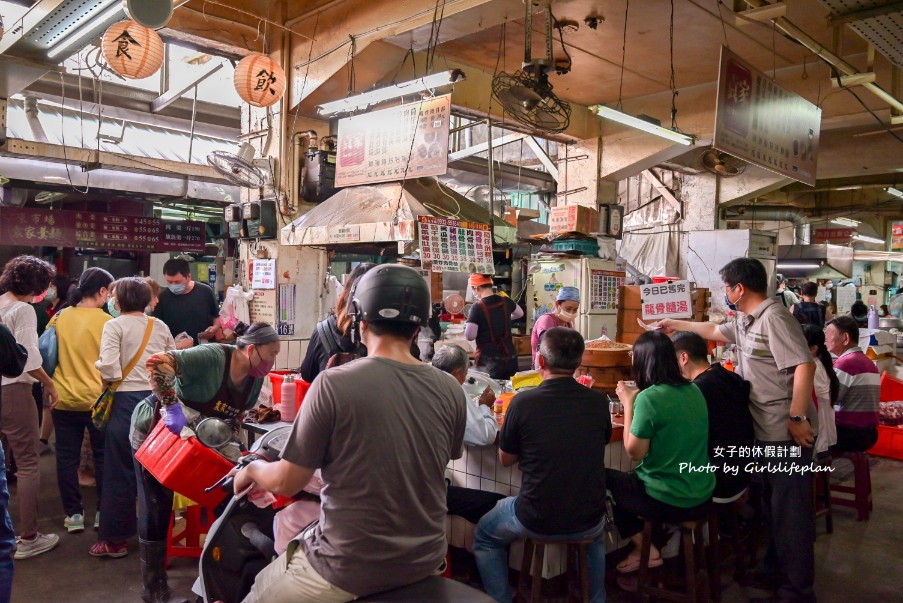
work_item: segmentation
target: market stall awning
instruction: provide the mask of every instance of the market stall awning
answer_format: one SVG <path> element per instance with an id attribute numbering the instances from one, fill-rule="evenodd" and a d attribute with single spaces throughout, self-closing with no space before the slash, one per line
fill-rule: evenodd
<path id="1" fill-rule="evenodd" d="M 417 220 L 419 216 L 430 216 L 471 222 L 490 223 L 490 214 L 486 209 L 440 183 L 434 178 L 419 178 L 405 181 L 366 186 L 349 187 L 341 190 L 312 210 L 281 229 L 280 243 L 287 245 L 325 245 L 411 241 L 417 238 Z M 516 228 L 499 218 L 495 218 L 495 244 L 516 243 Z"/>

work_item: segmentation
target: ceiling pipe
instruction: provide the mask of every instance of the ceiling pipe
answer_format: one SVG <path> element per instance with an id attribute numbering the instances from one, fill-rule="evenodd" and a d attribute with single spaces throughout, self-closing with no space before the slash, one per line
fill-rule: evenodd
<path id="1" fill-rule="evenodd" d="M 811 240 L 811 227 L 808 216 L 800 209 L 791 207 L 742 205 L 729 207 L 723 209 L 725 219 L 734 219 L 764 221 L 784 221 L 791 222 L 794 227 L 794 244 L 809 244 Z"/>
<path id="2" fill-rule="evenodd" d="M 39 118 L 39 112 L 37 104 L 38 99 L 35 96 L 29 95 L 25 97 L 24 105 L 26 120 L 29 126 L 35 141 L 48 144 L 49 140 Z"/>

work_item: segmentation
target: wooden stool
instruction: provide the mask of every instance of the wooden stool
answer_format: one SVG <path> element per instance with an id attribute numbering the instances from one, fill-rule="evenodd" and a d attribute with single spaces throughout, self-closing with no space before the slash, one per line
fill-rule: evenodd
<path id="1" fill-rule="evenodd" d="M 857 512 L 857 521 L 868 521 L 872 505 L 870 471 L 868 454 L 864 452 L 831 452 L 831 459 L 845 458 L 851 461 L 854 467 L 854 487 L 835 484 L 830 485 L 831 492 L 853 494 L 853 498 L 831 496 L 830 500 L 833 505 L 855 508 Z"/>
<path id="2" fill-rule="evenodd" d="M 744 576 L 749 566 L 749 556 L 754 556 L 754 552 L 750 550 L 754 543 L 752 533 L 744 546 L 740 525 L 740 515 L 748 499 L 748 490 L 744 492 L 738 499 L 727 502 L 718 502 L 714 500 L 708 521 L 708 530 L 709 540 L 708 557 L 711 600 L 717 602 L 721 600 L 721 578 L 719 568 L 721 556 L 720 545 L 720 534 L 719 530 L 721 513 L 727 514 L 731 536 L 734 546 L 734 580 L 739 582 Z"/>
<path id="3" fill-rule="evenodd" d="M 521 600 L 536 603 L 541 601 L 542 574 L 545 548 L 548 545 L 566 545 L 567 557 L 566 563 L 567 567 L 566 579 L 568 586 L 568 601 L 578 601 L 582 603 L 588 603 L 590 599 L 589 594 L 588 552 L 587 547 L 595 542 L 595 539 L 543 541 L 539 540 L 525 539 L 520 574 L 518 579 L 517 598 Z M 532 587 L 528 587 L 532 559 Z M 576 581 L 579 585 L 579 591 L 570 587 Z M 571 573 L 576 565 L 577 576 Z"/>
<path id="4" fill-rule="evenodd" d="M 185 508 L 184 515 L 185 525 L 179 533 L 174 533 L 175 511 L 171 516 L 167 541 L 167 550 L 166 567 L 168 568 L 170 560 L 175 557 L 183 557 L 200 559 L 202 551 L 200 537 L 208 532 L 211 524 L 211 512 L 198 505 L 192 505 Z"/>
<path id="5" fill-rule="evenodd" d="M 830 475 L 830 471 L 820 471 L 814 476 L 813 483 L 813 506 L 816 521 L 821 517 L 825 517 L 826 523 L 826 531 L 829 535 L 833 533 L 833 520 Z M 827 457 L 818 461 L 819 469 L 831 466 L 831 458 Z"/>
<path id="6" fill-rule="evenodd" d="M 681 593 L 650 585 L 648 580 L 650 551 L 653 528 L 656 522 L 645 518 L 641 547 L 641 554 L 637 590 L 640 600 L 649 601 L 652 597 L 688 603 L 709 602 L 709 581 L 705 551 L 703 527 L 705 520 L 686 521 L 680 524 L 681 540 L 684 556 L 684 571 L 686 583 L 686 593 Z"/>

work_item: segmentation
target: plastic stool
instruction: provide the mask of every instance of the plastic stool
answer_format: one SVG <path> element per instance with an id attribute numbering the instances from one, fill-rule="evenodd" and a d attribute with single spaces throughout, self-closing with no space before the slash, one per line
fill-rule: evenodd
<path id="1" fill-rule="evenodd" d="M 656 521 L 645 518 L 641 547 L 641 555 L 637 589 L 640 600 L 649 601 L 652 597 L 690 603 L 709 602 L 709 583 L 703 529 L 704 519 L 689 521 L 680 524 L 681 544 L 684 555 L 684 569 L 686 585 L 686 592 L 682 593 L 649 584 L 648 575 L 652 534 Z"/>
<path id="2" fill-rule="evenodd" d="M 587 547 L 596 541 L 592 539 L 544 541 L 540 540 L 525 539 L 520 575 L 518 579 L 517 595 L 519 599 L 536 603 L 541 602 L 542 570 L 546 545 L 566 545 L 567 557 L 567 571 L 566 578 L 568 585 L 568 601 L 574 600 L 584 603 L 589 603 L 589 593 L 588 554 Z M 575 580 L 579 580 L 579 591 L 573 593 L 571 586 Z M 528 581 L 532 562 L 532 586 L 528 589 Z M 577 577 L 571 572 L 576 565 Z"/>
<path id="3" fill-rule="evenodd" d="M 185 524 L 181 531 L 174 533 L 175 511 L 171 515 L 167 540 L 167 551 L 166 566 L 168 569 L 170 560 L 175 557 L 182 557 L 200 559 L 202 551 L 200 537 L 208 532 L 212 522 L 210 510 L 203 509 L 198 505 L 192 505 L 185 508 L 184 514 Z"/>
<path id="4" fill-rule="evenodd" d="M 854 508 L 857 512 L 857 521 L 868 521 L 872 506 L 872 499 L 869 460 L 868 454 L 864 452 L 831 452 L 832 459 L 845 458 L 851 461 L 854 467 L 854 486 L 846 486 L 835 484 L 830 485 L 831 492 L 852 494 L 853 498 L 831 496 L 831 503 L 836 506 L 842 506 Z"/>

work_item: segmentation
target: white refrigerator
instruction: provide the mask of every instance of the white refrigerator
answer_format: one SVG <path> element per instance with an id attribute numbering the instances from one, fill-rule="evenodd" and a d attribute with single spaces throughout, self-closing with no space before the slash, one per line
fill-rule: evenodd
<path id="1" fill-rule="evenodd" d="M 528 327 L 532 330 L 533 322 L 546 311 L 552 311 L 559 289 L 564 286 L 576 286 L 580 291 L 581 301 L 575 327 L 585 339 L 594 339 L 606 332 L 611 339 L 616 339 L 617 315 L 620 287 L 624 285 L 625 273 L 617 270 L 614 262 L 597 258 L 575 258 L 557 259 L 543 258 L 536 261 L 538 266 L 530 276 L 527 301 Z"/>

